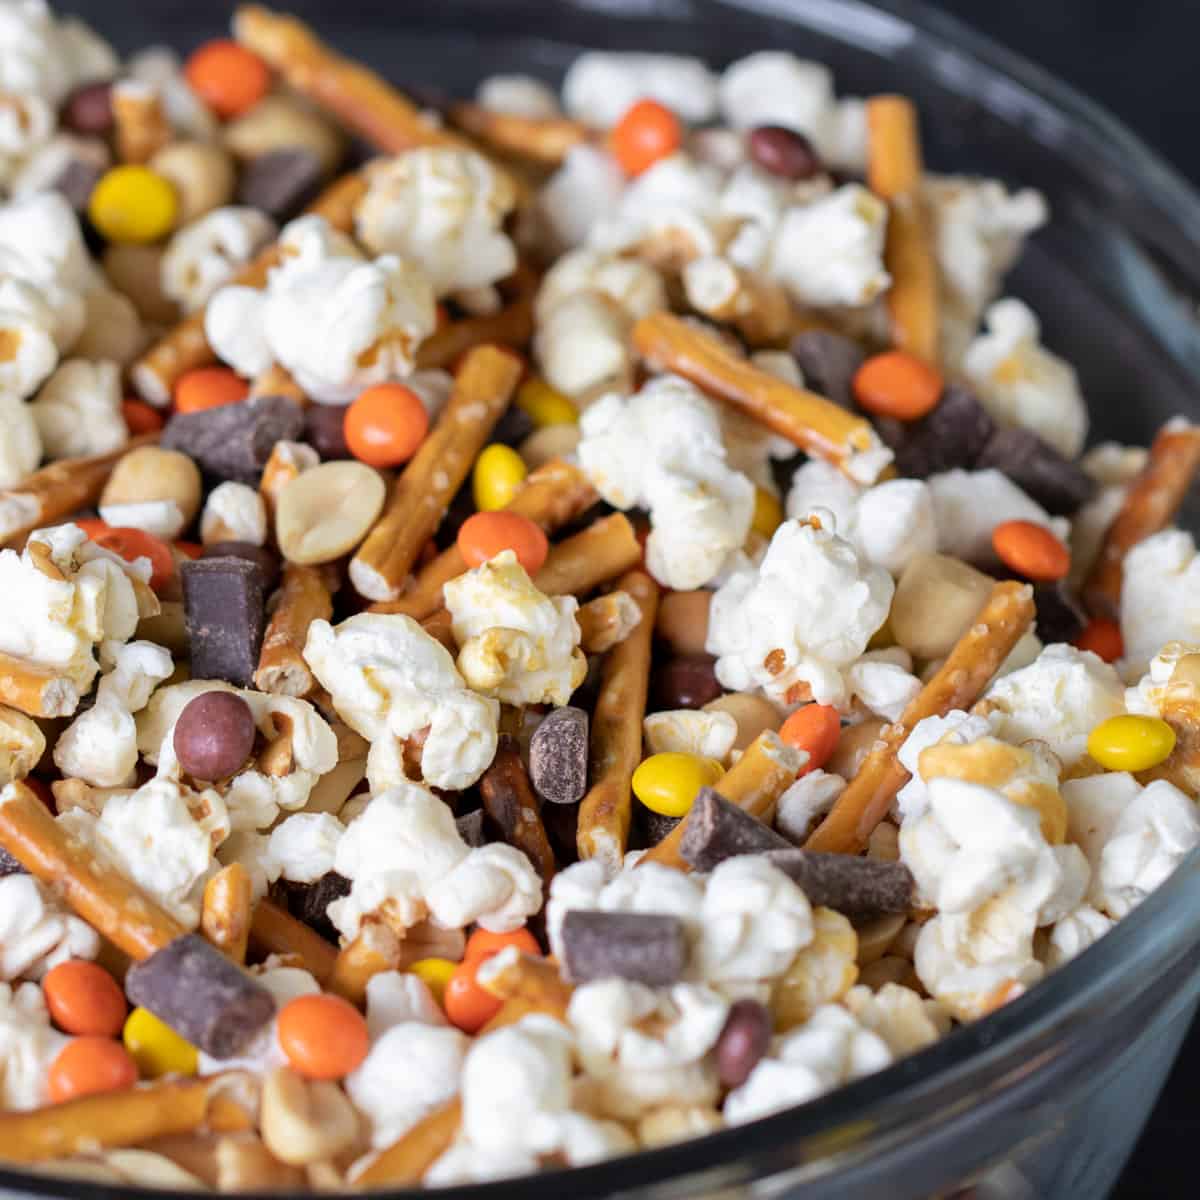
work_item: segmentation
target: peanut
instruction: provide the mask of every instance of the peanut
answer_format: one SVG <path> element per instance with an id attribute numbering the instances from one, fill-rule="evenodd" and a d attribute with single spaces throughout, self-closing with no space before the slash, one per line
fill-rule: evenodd
<path id="1" fill-rule="evenodd" d="M 109 281 L 117 291 L 128 297 L 144 321 L 162 326 L 171 326 L 179 320 L 180 310 L 176 302 L 166 295 L 161 284 L 163 247 L 130 243 L 112 243 L 104 252 L 102 264 Z"/>
<path id="2" fill-rule="evenodd" d="M 120 459 L 101 494 L 99 506 L 102 519 L 116 526 L 135 524 L 163 537 L 174 538 L 194 519 L 200 506 L 202 483 L 198 467 L 185 453 L 153 446 L 141 446 Z M 174 507 L 174 511 L 163 510 L 154 520 L 163 527 L 151 528 L 137 520 L 137 512 L 126 506 L 141 506 L 158 502 Z"/>
<path id="3" fill-rule="evenodd" d="M 263 1086 L 260 1120 L 263 1139 L 268 1150 L 283 1162 L 295 1166 L 303 1166 L 334 1157 L 352 1146 L 359 1135 L 358 1119 L 354 1107 L 337 1084 L 329 1081 L 308 1081 L 287 1068 L 278 1068 L 266 1077 Z"/>
<path id="4" fill-rule="evenodd" d="M 336 461 L 322 464 L 303 472 L 287 484 L 278 495 L 276 507 L 276 536 L 280 550 L 289 561 L 310 565 L 329 562 L 353 550 L 366 535 L 383 508 L 387 488 L 380 475 L 370 467 L 356 461 Z"/>
<path id="5" fill-rule="evenodd" d="M 749 693 L 729 693 L 705 704 L 703 711 L 728 713 L 737 723 L 737 733 L 732 749 L 744 750 L 764 731 L 777 732 L 782 725 L 783 717 L 773 704 L 764 697 Z M 664 599 L 663 604 L 674 598 L 692 593 L 672 593 Z"/>
<path id="6" fill-rule="evenodd" d="M 148 165 L 175 186 L 179 206 L 176 226 L 181 227 L 230 202 L 234 195 L 235 169 L 230 154 L 218 145 L 189 141 L 179 141 L 170 144 L 154 155 Z"/>
<path id="7" fill-rule="evenodd" d="M 700 591 L 674 592 L 665 595 L 660 603 L 656 625 L 656 632 L 670 647 L 676 655 L 685 656 L 704 654 L 707 638 L 712 592 Z"/>
<path id="8" fill-rule="evenodd" d="M 563 423 L 547 426 L 532 433 L 523 440 L 518 448 L 518 453 L 530 471 L 534 470 L 555 458 L 568 456 L 573 454 L 581 438 L 581 431 L 577 424 Z"/>

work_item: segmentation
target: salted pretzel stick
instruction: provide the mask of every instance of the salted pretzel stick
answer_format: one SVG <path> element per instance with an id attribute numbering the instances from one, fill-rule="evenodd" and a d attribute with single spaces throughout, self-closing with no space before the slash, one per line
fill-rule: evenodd
<path id="1" fill-rule="evenodd" d="M 641 758 L 643 721 L 648 689 L 652 640 L 659 596 L 658 586 L 649 575 L 637 569 L 622 577 L 619 587 L 633 597 L 641 611 L 641 621 L 629 637 L 605 657 L 600 690 L 592 719 L 589 774 L 593 784 L 580 803 L 577 830 L 577 848 L 581 859 L 597 858 L 616 871 L 622 865 L 631 819 L 631 778 Z"/>
<path id="2" fill-rule="evenodd" d="M 814 393 L 792 385 L 754 366 L 747 359 L 726 347 L 719 338 L 667 312 L 656 312 L 638 321 L 632 333 L 636 350 L 651 366 L 684 376 L 704 391 L 727 402 L 808 452 L 840 465 L 856 453 L 879 445 L 870 423 Z"/>
<path id="3" fill-rule="evenodd" d="M 360 1007 L 365 1002 L 366 988 L 371 978 L 383 971 L 396 969 L 400 962 L 400 941 L 388 925 L 378 920 L 363 921 L 358 935 L 338 952 L 332 975 L 327 988 Z"/>
<path id="4" fill-rule="evenodd" d="M 259 952 L 298 958 L 303 966 L 325 987 L 333 974 L 338 953 L 334 946 L 308 926 L 271 901 L 263 899 L 254 908 L 250 929 L 250 941 Z"/>
<path id="5" fill-rule="evenodd" d="M 552 532 L 583 512 L 598 500 L 598 494 L 580 468 L 555 458 L 531 472 L 505 509 L 534 521 L 547 532 Z M 444 584 L 467 570 L 468 566 L 456 544 L 445 550 L 417 573 L 411 585 L 398 600 L 373 606 L 371 610 L 402 613 L 420 621 L 442 606 Z"/>
<path id="6" fill-rule="evenodd" d="M 170 402 L 175 383 L 185 372 L 214 363 L 217 358 L 205 338 L 205 306 L 192 314 L 168 332 L 132 366 L 130 377 L 138 393 L 149 403 L 162 407 Z M 355 211 L 367 187 L 366 181 L 356 172 L 341 177 L 329 185 L 304 212 L 324 217 L 334 229 L 347 234 L 353 230 Z M 281 261 L 281 248 L 275 242 L 259 254 L 233 278 L 231 284 L 260 289 L 266 287 L 269 271 Z"/>
<path id="7" fill-rule="evenodd" d="M 0 702 L 33 717 L 47 718 L 69 716 L 75 712 L 80 702 L 80 695 L 76 684 L 53 669 L 39 668 L 12 656 L 0 653 Z"/>
<path id="8" fill-rule="evenodd" d="M 398 1187 L 418 1184 L 429 1169 L 452 1145 L 461 1127 L 462 1113 L 461 1100 L 456 1097 L 421 1120 L 382 1152 L 360 1173 L 352 1179 L 354 1186 L 364 1188 Z"/>
<path id="9" fill-rule="evenodd" d="M 593 654 L 606 652 L 625 640 L 636 627 L 641 618 L 640 610 L 634 600 L 626 592 L 615 590 L 583 604 L 576 612 L 576 619 L 581 631 L 581 647 L 586 653 Z"/>
<path id="10" fill-rule="evenodd" d="M 931 363 L 937 361 L 939 327 L 937 270 L 931 235 L 921 193 L 923 170 L 918 120 L 915 106 L 907 97 L 881 94 L 866 101 L 868 132 L 868 181 L 871 191 L 890 204 L 884 260 L 893 280 L 885 298 L 891 319 L 893 339 L 900 348 Z"/>
<path id="11" fill-rule="evenodd" d="M 216 1132 L 237 1132 L 253 1128 L 257 1089 L 249 1076 L 241 1072 L 230 1072 L 199 1079 L 160 1080 L 124 1090 L 90 1095 L 30 1111 L 0 1113 L 0 1157 L 8 1162 L 31 1163 L 67 1157 L 101 1148 L 136 1146 L 155 1138 L 207 1129 Z"/>
<path id="12" fill-rule="evenodd" d="M 781 795 L 795 780 L 802 764 L 797 752 L 779 738 L 778 734 L 768 730 L 760 734 L 739 759 L 714 786 L 716 791 L 750 814 L 767 823 L 773 820 L 776 803 Z M 679 849 L 688 821 L 686 815 L 672 831 L 638 860 L 638 866 L 650 862 L 688 872 L 693 868 L 680 856 Z"/>
<path id="13" fill-rule="evenodd" d="M 395 600 L 424 545 L 437 529 L 448 506 L 510 400 L 523 370 L 518 358 L 495 346 L 481 346 L 469 352 L 458 372 L 452 394 L 441 417 L 397 479 L 382 514 L 350 562 L 349 577 L 359 594 L 373 601 Z"/>
<path id="14" fill-rule="evenodd" d="M 1091 616 L 1116 620 L 1119 614 L 1124 559 L 1133 546 L 1166 526 L 1181 506 L 1200 466 L 1200 426 L 1175 427 L 1173 422 L 1156 434 L 1144 471 L 1130 486 L 1120 510 L 1106 533 L 1100 552 L 1083 586 L 1082 597 Z"/>
<path id="15" fill-rule="evenodd" d="M 158 434 L 150 433 L 132 438 L 120 449 L 101 455 L 59 460 L 42 467 L 17 484 L 0 490 L 0 545 L 14 545 L 22 542 L 33 531 L 58 521 L 96 503 L 116 463 L 130 451 L 157 441 Z"/>
<path id="16" fill-rule="evenodd" d="M 558 964 L 554 959 L 538 958 L 508 950 L 494 958 L 478 977 L 479 984 L 487 991 L 505 1001 L 503 1007 L 480 1031 L 485 1033 L 514 1024 L 529 1013 L 539 1013 L 565 1022 L 574 987 L 562 978 Z"/>
<path id="17" fill-rule="evenodd" d="M 872 831 L 885 816 L 898 790 L 911 778 L 909 773 L 899 762 L 896 754 L 916 725 L 929 716 L 943 716 L 953 709 L 967 710 L 973 705 L 1023 634 L 1031 627 L 1035 613 L 1032 589 L 1028 584 L 1008 581 L 995 583 L 990 597 L 966 633 L 960 638 L 939 670 L 909 704 L 897 722 L 883 727 L 873 748 L 830 811 L 805 844 L 807 850 L 856 854 L 864 848 Z"/>
<path id="18" fill-rule="evenodd" d="M 422 342 L 416 351 L 417 364 L 419 368 L 449 367 L 465 353 L 474 347 L 488 343 L 521 347 L 532 338 L 534 325 L 533 306 L 538 284 L 538 275 L 525 266 L 519 266 L 508 289 L 505 306 L 496 313 L 466 318 L 448 323 Z"/>
<path id="19" fill-rule="evenodd" d="M 245 962 L 251 921 L 252 887 L 250 876 L 243 864 L 235 862 L 224 867 L 207 882 L 203 894 L 200 928 L 205 937 L 215 946 L 239 964 Z"/>
<path id="20" fill-rule="evenodd" d="M 188 930 L 127 878 L 97 856 L 58 825 L 34 792 L 21 782 L 13 782 L 0 797 L 0 844 L 31 874 L 44 883 L 100 933 L 135 960 L 142 960 Z"/>
<path id="21" fill-rule="evenodd" d="M 584 593 L 634 568 L 641 560 L 642 552 L 632 525 L 624 514 L 616 513 L 596 521 L 580 532 L 552 546 L 545 563 L 532 579 L 539 590 L 548 595 Z"/>
<path id="22" fill-rule="evenodd" d="M 458 102 L 451 106 L 449 116 L 452 123 L 494 152 L 551 166 L 560 164 L 572 148 L 591 139 L 591 130 L 583 123 L 562 116 L 532 117 L 495 111 L 473 102 Z"/>
<path id="23" fill-rule="evenodd" d="M 321 571 L 309 566 L 286 563 L 275 608 L 264 635 L 257 669 L 254 677 L 255 685 L 261 692 L 304 698 L 312 692 L 316 682 L 302 654 L 310 626 L 314 620 L 330 620 L 333 610 L 332 598 Z"/>
<path id="24" fill-rule="evenodd" d="M 503 736 L 493 761 L 479 781 L 484 810 L 499 829 L 502 840 L 525 854 L 539 874 L 544 885 L 548 885 L 556 869 L 555 857 L 541 818 L 539 803 L 533 792 L 517 745 L 511 737 Z"/>

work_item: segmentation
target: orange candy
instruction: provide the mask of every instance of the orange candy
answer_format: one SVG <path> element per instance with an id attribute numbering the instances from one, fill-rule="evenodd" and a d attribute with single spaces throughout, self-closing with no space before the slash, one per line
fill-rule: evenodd
<path id="1" fill-rule="evenodd" d="M 163 540 L 142 530 L 131 527 L 105 527 L 95 531 L 87 530 L 92 540 L 98 545 L 111 551 L 129 563 L 140 557 L 149 558 L 152 569 L 150 586 L 156 593 L 171 581 L 175 571 L 175 562 L 170 546 Z"/>
<path id="2" fill-rule="evenodd" d="M 679 120 L 671 110 L 653 99 L 643 99 L 636 102 L 627 110 L 611 131 L 610 148 L 619 165 L 628 176 L 638 176 L 656 162 L 674 153 L 681 146 L 682 130 Z"/>
<path id="3" fill-rule="evenodd" d="M 478 964 L 511 946 L 516 946 L 522 954 L 540 957 L 542 953 L 541 948 L 533 934 L 525 926 L 506 933 L 495 933 L 478 927 L 468 938 L 465 947 L 463 962 Z"/>
<path id="4" fill-rule="evenodd" d="M 73 959 L 61 963 L 51 969 L 41 981 L 48 1012 L 59 1028 L 70 1034 L 83 1036 L 114 1037 L 120 1034 L 125 1020 L 127 1006 L 123 992 L 110 973 L 91 961 Z"/>
<path id="5" fill-rule="evenodd" d="M 787 718 L 778 732 L 783 741 L 809 754 L 808 763 L 798 772 L 801 776 L 821 767 L 827 762 L 838 745 L 841 729 L 840 715 L 832 706 L 810 703 L 797 710 Z"/>
<path id="6" fill-rule="evenodd" d="M 220 118 L 229 119 L 247 111 L 266 95 L 271 86 L 271 74 L 265 62 L 251 51 L 230 40 L 220 39 L 208 42 L 193 53 L 185 65 L 185 75 L 191 87 Z"/>
<path id="7" fill-rule="evenodd" d="M 49 1067 L 47 1074 L 47 1091 L 52 1102 L 57 1104 L 92 1094 L 119 1090 L 131 1087 L 138 1081 L 138 1070 L 133 1058 L 121 1043 L 109 1038 L 88 1036 L 75 1039 L 62 1049 Z"/>
<path id="8" fill-rule="evenodd" d="M 368 465 L 379 468 L 398 466 L 408 461 L 420 446 L 428 431 L 429 423 L 428 413 L 420 399 L 412 390 L 400 384 L 388 383 L 374 386 L 363 391 L 347 408 L 344 417 L 343 428 L 346 444 L 355 457 Z"/>
<path id="9" fill-rule="evenodd" d="M 938 404 L 944 385 L 942 376 L 936 368 L 904 351 L 892 350 L 870 357 L 853 376 L 853 390 L 859 406 L 874 415 L 891 417 L 904 421 L 914 421 L 926 415 Z"/>
<path id="10" fill-rule="evenodd" d="M 475 1034 L 501 1009 L 502 1001 L 485 990 L 476 980 L 476 972 L 483 959 L 463 961 L 456 969 L 445 987 L 443 998 L 443 1007 L 450 1022 L 467 1034 Z"/>
<path id="11" fill-rule="evenodd" d="M 506 549 L 514 551 L 521 565 L 531 577 L 545 564 L 549 546 L 546 535 L 536 523 L 521 515 L 501 510 L 474 513 L 461 525 L 457 538 L 457 546 L 465 562 L 472 567 L 480 565 Z"/>
<path id="12" fill-rule="evenodd" d="M 288 1002 L 278 1013 L 277 1030 L 278 1040 L 291 1065 L 297 1072 L 310 1078 L 328 1080 L 340 1079 L 355 1070 L 367 1055 L 369 1048 L 367 1025 L 361 1013 L 347 1001 L 333 994 L 316 993 L 301 996 Z"/>
<path id="13" fill-rule="evenodd" d="M 1123 657 L 1124 653 L 1123 638 L 1118 624 L 1112 620 L 1098 618 L 1089 622 L 1074 642 L 1078 649 L 1092 652 L 1108 663 L 1114 662 Z"/>
<path id="14" fill-rule="evenodd" d="M 1012 520 L 997 525 L 992 532 L 992 546 L 1004 564 L 1027 579 L 1037 582 L 1054 582 L 1066 576 L 1070 568 L 1070 552 L 1063 542 L 1044 526 L 1026 520 Z"/>
<path id="15" fill-rule="evenodd" d="M 135 436 L 147 433 L 157 432 L 162 429 L 165 423 L 163 415 L 153 407 L 139 400 L 127 399 L 121 405 L 123 417 L 131 435 Z"/>
<path id="16" fill-rule="evenodd" d="M 185 413 L 201 411 L 245 400 L 249 392 L 249 384 L 228 367 L 214 367 L 197 368 L 181 376 L 175 387 L 174 402 L 176 411 Z"/>

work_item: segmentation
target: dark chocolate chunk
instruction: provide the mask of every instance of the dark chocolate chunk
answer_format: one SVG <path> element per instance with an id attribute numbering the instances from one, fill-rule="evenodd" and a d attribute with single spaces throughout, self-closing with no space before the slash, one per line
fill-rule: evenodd
<path id="1" fill-rule="evenodd" d="M 665 986 L 678 981 L 685 969 L 688 951 L 684 923 L 677 917 L 664 914 L 571 910 L 566 913 L 561 926 L 563 969 L 567 978 L 575 983 L 617 977 L 655 986 Z"/>
<path id="2" fill-rule="evenodd" d="M 1081 608 L 1069 594 L 1064 584 L 1060 582 L 1034 585 L 1034 595 L 1036 614 L 1036 634 L 1045 644 L 1060 643 L 1073 643 L 1079 636 L 1088 622 Z"/>
<path id="3" fill-rule="evenodd" d="M 334 871 L 330 871 L 312 883 L 299 883 L 291 882 L 287 884 L 287 906 L 290 913 L 325 938 L 336 944 L 340 935 L 327 917 L 328 905 L 350 893 L 352 881 Z"/>
<path id="4" fill-rule="evenodd" d="M 468 478 L 460 488 L 449 504 L 436 533 L 436 544 L 443 549 L 455 543 L 459 531 L 466 520 L 476 512 L 474 500 L 472 479 Z"/>
<path id="5" fill-rule="evenodd" d="M 698 709 L 722 695 L 723 690 L 715 676 L 715 658 L 708 655 L 675 657 L 659 669 L 653 679 L 657 710 Z"/>
<path id="6" fill-rule="evenodd" d="M 26 868 L 2 846 L 0 846 L 0 878 L 10 875 L 17 874 L 27 873 Z"/>
<path id="7" fill-rule="evenodd" d="M 237 189 L 237 203 L 258 208 L 280 222 L 286 221 L 316 196 L 325 178 L 325 171 L 321 159 L 313 152 L 302 148 L 292 147 L 273 151 L 256 157 L 247 163 L 242 172 Z"/>
<path id="8" fill-rule="evenodd" d="M 501 443 L 515 448 L 535 430 L 534 422 L 527 412 L 515 405 L 510 405 L 493 429 L 490 440 L 496 443 Z"/>
<path id="9" fill-rule="evenodd" d="M 589 715 L 579 707 L 567 706 L 552 710 L 538 725 L 532 736 L 529 747 L 529 774 L 534 790 L 543 801 L 563 805 L 577 803 L 586 792 L 588 775 Z"/>
<path id="10" fill-rule="evenodd" d="M 249 542 L 231 541 L 209 543 L 203 550 L 200 558 L 227 557 L 241 558 L 258 565 L 263 571 L 265 590 L 270 591 L 278 579 L 281 571 L 280 556 L 268 546 L 259 546 Z"/>
<path id="11" fill-rule="evenodd" d="M 191 456 L 206 473 L 217 478 L 256 485 L 277 440 L 300 440 L 305 426 L 304 410 L 294 401 L 283 397 L 259 396 L 244 401 L 196 412 L 176 413 L 167 422 L 159 442 L 164 448 L 180 450 Z"/>
<path id="12" fill-rule="evenodd" d="M 105 171 L 104 166 L 81 158 L 72 158 L 54 179 L 51 188 L 63 195 L 77 215 L 85 213 L 92 193 Z"/>
<path id="13" fill-rule="evenodd" d="M 630 849 L 645 849 L 656 845 L 672 832 L 679 825 L 681 818 L 673 817 L 658 813 L 642 805 L 636 805 L 633 818 Z"/>
<path id="14" fill-rule="evenodd" d="M 226 1059 L 236 1056 L 273 1017 L 277 1005 L 271 993 L 200 936 L 191 932 L 178 937 L 140 963 L 133 965 L 126 974 L 125 987 L 130 1001 L 149 1010 L 182 1037 L 213 1058 Z"/>
<path id="15" fill-rule="evenodd" d="M 680 856 L 697 871 L 708 872 L 726 859 L 736 856 L 789 848 L 791 843 L 756 818 L 709 787 L 703 787 L 697 795 L 690 810 L 679 848 Z"/>
<path id="16" fill-rule="evenodd" d="M 792 181 L 808 180 L 822 171 L 822 161 L 807 137 L 793 130 L 782 126 L 769 125 L 754 128 L 747 137 L 747 151 L 755 164 L 772 175 Z"/>
<path id="17" fill-rule="evenodd" d="M 257 665 L 265 624 L 265 588 L 262 567 L 245 559 L 231 557 L 207 558 L 181 563 L 180 570 L 190 651 L 192 677 L 198 679 L 222 679 L 239 686 L 250 686 Z"/>
<path id="18" fill-rule="evenodd" d="M 722 1085 L 728 1088 L 738 1087 L 745 1081 L 769 1048 L 773 1031 L 773 1019 L 764 1005 L 753 999 L 737 1000 L 731 1007 L 727 1019 L 714 1049 L 718 1077 Z"/>
<path id="19" fill-rule="evenodd" d="M 796 335 L 790 345 L 790 351 L 801 371 L 807 388 L 846 408 L 853 408 L 852 380 L 854 375 L 865 360 L 866 354 L 857 342 L 837 334 L 811 329 Z"/>
<path id="20" fill-rule="evenodd" d="M 249 704 L 240 696 L 223 690 L 212 690 L 195 697 L 186 704 L 176 720 L 173 736 L 173 747 L 180 767 L 185 773 L 203 781 L 214 781 L 230 778 L 245 764 L 253 748 L 257 732 L 254 716 Z"/>
<path id="21" fill-rule="evenodd" d="M 484 812 L 481 808 L 455 818 L 456 827 L 459 835 L 466 844 L 473 848 L 479 847 L 485 844 L 484 827 Z"/>
<path id="22" fill-rule="evenodd" d="M 577 834 L 579 805 L 568 805 L 551 804 L 543 805 L 541 817 L 559 868 L 564 868 L 578 860 Z"/>
<path id="23" fill-rule="evenodd" d="M 951 385 L 946 387 L 936 407 L 922 419 L 902 426 L 899 440 L 894 442 L 886 436 L 879 421 L 877 427 L 896 452 L 896 468 L 903 477 L 921 478 L 958 468 L 969 469 L 974 467 L 995 430 L 994 421 L 973 393 L 962 387 Z"/>
<path id="24" fill-rule="evenodd" d="M 991 468 L 999 470 L 1053 515 L 1072 515 L 1095 494 L 1096 482 L 1084 470 L 1031 431 L 1024 429 L 1002 429 L 992 434 L 975 464 L 978 469 Z"/>
<path id="25" fill-rule="evenodd" d="M 60 111 L 60 118 L 64 127 L 71 132 L 87 136 L 105 137 L 113 129 L 114 117 L 112 102 L 112 84 L 107 81 L 97 81 L 78 86 L 65 100 Z"/>
<path id="26" fill-rule="evenodd" d="M 347 459 L 353 457 L 347 445 L 344 432 L 345 406 L 313 403 L 306 408 L 304 414 L 306 439 L 324 461 Z"/>
<path id="27" fill-rule="evenodd" d="M 908 911 L 913 901 L 914 879 L 904 864 L 843 854 L 813 852 L 797 848 L 769 851 L 765 857 L 798 884 L 812 905 L 832 908 L 848 916 L 868 916 Z"/>

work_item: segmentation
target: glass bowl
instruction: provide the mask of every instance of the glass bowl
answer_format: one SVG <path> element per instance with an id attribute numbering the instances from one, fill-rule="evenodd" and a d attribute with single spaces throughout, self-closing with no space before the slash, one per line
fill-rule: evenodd
<path id="1" fill-rule="evenodd" d="M 550 4 L 527 0 L 440 0 L 436 5 L 317 0 L 288 6 L 317 23 L 331 41 L 403 83 L 465 94 L 484 73 L 524 69 L 555 80 L 582 47 L 671 50 L 701 55 L 718 65 L 759 48 L 785 48 L 830 64 L 842 93 L 901 90 L 920 104 L 928 164 L 934 169 L 987 173 L 1042 189 L 1050 199 L 1053 222 L 1035 237 L 1009 284 L 1042 318 L 1046 342 L 1076 365 L 1093 414 L 1093 436 L 1147 444 L 1158 424 L 1177 412 L 1200 415 L 1195 389 L 1200 376 L 1200 198 L 1119 124 L 1075 93 L 945 16 L 900 0 L 577 0 Z M 1113 1184 L 1150 1111 L 1200 998 L 1200 856 L 1197 851 L 1165 885 L 1099 943 L 1012 1004 L 890 1068 L 800 1108 L 695 1141 L 588 1168 L 440 1192 L 457 1200 L 538 1200 L 619 1197 L 630 1200 L 804 1197 L 904 1200 L 961 1194 L 980 1198 L 1103 1197 Z M 106 0 L 72 5 L 128 49 L 155 37 L 185 47 L 213 34 L 226 5 L 142 5 Z M 0 1193 L 15 1196 L 100 1197 L 170 1195 L 0 1171 Z"/>

